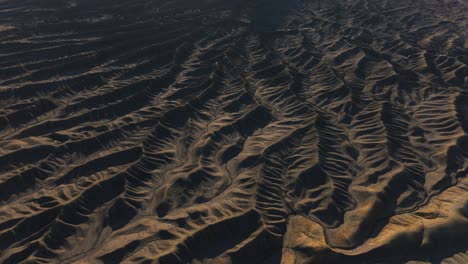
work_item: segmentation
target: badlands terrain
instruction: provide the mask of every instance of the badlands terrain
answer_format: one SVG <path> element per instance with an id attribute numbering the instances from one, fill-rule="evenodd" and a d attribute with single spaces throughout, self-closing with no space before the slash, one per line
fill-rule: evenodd
<path id="1" fill-rule="evenodd" d="M 468 1 L 462 0 L 140 0 L 0 0 L 0 263 L 153 263 L 157 264 L 276 263 L 468 263 Z"/>

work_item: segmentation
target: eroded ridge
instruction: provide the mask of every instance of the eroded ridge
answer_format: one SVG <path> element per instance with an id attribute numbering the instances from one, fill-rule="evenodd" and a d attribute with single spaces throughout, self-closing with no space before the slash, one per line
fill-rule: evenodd
<path id="1" fill-rule="evenodd" d="M 468 263 L 468 42 L 468 6 L 466 1 L 447 0 L 397 1 L 366 0 L 354 1 L 220 1 L 164 1 L 122 0 L 0 1 L 0 263 L 396 263 Z"/>

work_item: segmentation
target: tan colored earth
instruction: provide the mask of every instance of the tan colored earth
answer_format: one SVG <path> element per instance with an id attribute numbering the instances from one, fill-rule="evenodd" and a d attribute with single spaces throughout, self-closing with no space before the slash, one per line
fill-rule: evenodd
<path id="1" fill-rule="evenodd" d="M 0 0 L 0 263 L 139 263 L 143 264 L 290 263 L 468 263 L 468 1 L 462 0 L 249 0 Z"/>

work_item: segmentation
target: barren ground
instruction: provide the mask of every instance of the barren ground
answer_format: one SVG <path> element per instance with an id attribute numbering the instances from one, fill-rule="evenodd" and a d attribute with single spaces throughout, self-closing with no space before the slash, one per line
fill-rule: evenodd
<path id="1" fill-rule="evenodd" d="M 331 1 L 309 0 L 224 0 L 153 0 L 0 0 L 0 263 L 266 263 L 468 263 L 468 1 L 459 0 L 335 0 Z"/>

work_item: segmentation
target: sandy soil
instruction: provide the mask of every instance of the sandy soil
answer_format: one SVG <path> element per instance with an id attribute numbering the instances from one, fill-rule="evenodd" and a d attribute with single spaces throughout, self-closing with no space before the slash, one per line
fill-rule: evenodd
<path id="1" fill-rule="evenodd" d="M 332 0 L 272 0 L 197 0 L 72 0 L 0 0 L 0 263 L 243 263 L 468 263 L 468 1 L 459 0 Z"/>

